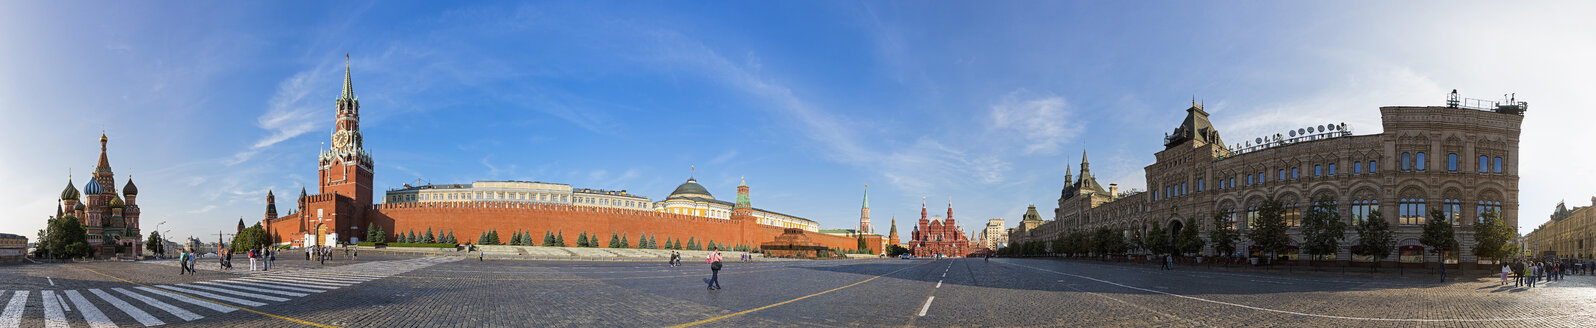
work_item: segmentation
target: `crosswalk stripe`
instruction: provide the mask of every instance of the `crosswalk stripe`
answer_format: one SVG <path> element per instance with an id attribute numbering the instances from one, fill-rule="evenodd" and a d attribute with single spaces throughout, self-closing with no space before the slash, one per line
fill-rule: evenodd
<path id="1" fill-rule="evenodd" d="M 222 305 L 181 295 L 171 293 L 148 287 L 135 287 L 133 288 L 150 293 L 168 297 L 176 300 L 211 309 L 219 312 L 226 313 L 232 312 L 236 310 L 235 308 Z"/>
<path id="2" fill-rule="evenodd" d="M 298 297 L 302 296 L 306 296 L 309 294 L 274 290 L 253 287 L 245 286 L 235 286 L 226 284 L 219 282 L 206 281 L 204 282 L 195 282 L 192 284 L 199 284 L 207 286 L 232 288 L 235 289 L 241 289 L 249 291 L 275 294 Z"/>
<path id="3" fill-rule="evenodd" d="M 65 290 L 64 292 L 68 297 L 91 328 L 112 328 L 117 327 L 106 315 L 99 310 L 76 290 Z"/>
<path id="4" fill-rule="evenodd" d="M 262 282 L 253 282 L 233 280 L 231 281 L 222 281 L 226 283 L 267 288 L 271 288 L 283 290 L 297 291 L 311 293 L 320 293 L 326 291 L 320 289 L 304 288 L 304 286 L 287 286 L 283 284 Z M 328 289 L 333 289 L 326 287 L 322 287 Z"/>
<path id="5" fill-rule="evenodd" d="M 21 316 L 26 306 L 26 301 L 30 293 L 29 291 L 19 291 L 13 291 L 13 297 L 6 306 L 3 313 L 0 313 L 0 327 L 16 327 L 20 326 Z"/>
<path id="6" fill-rule="evenodd" d="M 121 288 L 111 288 L 112 290 L 134 299 L 145 303 L 165 311 L 186 321 L 191 321 L 204 317 L 176 306 L 163 302 L 150 297 L 131 292 Z"/>
<path id="7" fill-rule="evenodd" d="M 175 286 L 213 292 L 228 294 L 272 301 L 282 302 L 289 300 L 286 298 L 250 293 L 227 289 L 209 286 L 190 284 L 180 284 Z"/>
<path id="8" fill-rule="evenodd" d="M 241 280 L 261 281 L 263 280 L 290 283 L 323 286 L 338 288 L 351 285 L 353 284 L 338 283 L 324 282 L 308 281 L 271 277 L 260 277 L 256 278 L 242 278 Z"/>
<path id="9" fill-rule="evenodd" d="M 265 305 L 265 303 L 242 299 L 221 295 L 190 289 L 167 285 L 158 285 L 155 287 L 190 294 L 243 305 L 255 307 Z"/>
<path id="10" fill-rule="evenodd" d="M 292 276 L 286 275 L 282 275 L 282 277 L 302 278 L 321 281 L 345 282 L 350 283 L 359 283 L 371 280 L 373 279 L 369 277 L 352 277 L 343 275 L 329 274 L 309 274 L 305 275 L 296 275 Z"/>
<path id="11" fill-rule="evenodd" d="M 88 289 L 88 291 L 94 294 L 130 316 L 140 323 L 146 326 L 153 326 L 164 325 L 165 323 L 146 312 L 114 296 L 99 289 Z"/>
<path id="12" fill-rule="evenodd" d="M 45 308 L 45 323 L 47 328 L 65 328 L 69 327 L 63 311 L 62 304 L 57 298 L 54 290 L 45 290 L 41 292 L 43 304 Z"/>

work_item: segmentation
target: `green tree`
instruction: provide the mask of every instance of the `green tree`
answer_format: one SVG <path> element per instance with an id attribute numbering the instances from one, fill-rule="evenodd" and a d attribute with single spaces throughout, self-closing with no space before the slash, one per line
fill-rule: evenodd
<path id="1" fill-rule="evenodd" d="M 618 234 L 614 233 L 612 233 L 612 237 L 610 241 L 607 246 L 609 248 L 620 248 L 620 238 Z"/>
<path id="2" fill-rule="evenodd" d="M 374 222 L 368 223 L 368 229 L 366 229 L 366 234 L 364 240 L 369 241 L 374 241 L 378 238 L 375 237 L 377 230 Z"/>
<path id="3" fill-rule="evenodd" d="M 567 245 L 564 241 L 563 238 L 563 231 L 559 231 L 556 236 L 555 239 L 555 246 L 561 247 L 565 247 Z"/>
<path id="4" fill-rule="evenodd" d="M 584 231 L 579 234 L 579 237 L 577 243 L 577 247 L 589 247 L 589 241 L 587 235 L 585 231 Z"/>
<path id="5" fill-rule="evenodd" d="M 423 238 L 423 243 L 437 243 L 437 240 L 434 235 L 432 230 L 429 226 Z"/>
<path id="6" fill-rule="evenodd" d="M 488 245 L 488 232 L 486 231 L 481 232 L 481 233 L 477 242 L 478 245 Z M 404 241 L 400 241 L 401 243 Z"/>
<path id="7" fill-rule="evenodd" d="M 887 250 L 888 256 L 900 256 L 909 252 L 909 250 L 899 245 L 888 245 Z"/>
<path id="8" fill-rule="evenodd" d="M 488 245 L 501 245 L 501 240 L 499 234 L 494 230 L 489 230 L 488 235 Z"/>
<path id="9" fill-rule="evenodd" d="M 1194 219 L 1188 217 L 1182 226 L 1182 229 L 1178 232 L 1176 241 L 1174 247 L 1181 254 L 1186 255 L 1197 254 L 1201 252 L 1205 242 L 1199 234 L 1199 228 Z"/>
<path id="10" fill-rule="evenodd" d="M 411 230 L 410 230 L 406 237 L 406 241 L 404 242 L 411 243 L 418 243 L 420 240 L 419 236 L 417 235 L 413 229 Z"/>
<path id="11" fill-rule="evenodd" d="M 700 250 L 697 246 L 695 237 L 690 237 L 688 243 L 687 241 L 686 249 L 689 250 Z"/>
<path id="12" fill-rule="evenodd" d="M 1333 200 L 1328 196 L 1323 196 L 1315 201 L 1312 207 L 1302 220 L 1302 233 L 1305 240 L 1305 250 L 1317 260 L 1321 260 L 1328 256 L 1333 258 L 1340 249 L 1340 242 L 1345 238 L 1346 224 L 1339 215 Z"/>
<path id="13" fill-rule="evenodd" d="M 380 227 L 374 227 L 375 233 L 369 240 L 374 243 L 385 243 L 387 238 L 386 232 Z"/>
<path id="14" fill-rule="evenodd" d="M 1215 214 L 1212 221 L 1213 227 L 1209 234 L 1209 242 L 1218 256 L 1230 256 L 1236 252 L 1240 235 L 1229 218 L 1233 213 L 1227 210 Z"/>
<path id="15" fill-rule="evenodd" d="M 650 234 L 648 240 L 648 247 L 646 248 L 653 249 L 658 249 L 660 248 L 658 244 L 657 245 L 657 240 L 655 239 L 656 235 L 652 234 Z"/>
<path id="16" fill-rule="evenodd" d="M 455 236 L 453 232 L 453 229 L 450 229 L 447 236 L 447 241 L 444 243 L 451 244 L 457 244 L 459 243 Z"/>
<path id="17" fill-rule="evenodd" d="M 626 235 L 622 233 L 620 243 L 618 248 L 631 248 L 630 243 Z"/>
<path id="18" fill-rule="evenodd" d="M 1269 256 L 1271 263 L 1273 258 L 1286 250 L 1291 241 L 1287 233 L 1288 228 L 1284 216 L 1284 212 L 1281 201 L 1269 199 L 1264 201 L 1259 208 L 1257 217 L 1251 224 L 1250 229 L 1246 235 L 1258 249 Z"/>
<path id="19" fill-rule="evenodd" d="M 1444 212 L 1439 209 L 1433 209 L 1430 213 L 1430 217 L 1423 226 L 1422 234 L 1419 241 L 1428 248 L 1429 252 L 1441 257 L 1440 263 L 1444 265 L 1446 255 L 1451 251 L 1455 251 L 1458 247 L 1458 242 L 1455 238 L 1455 232 L 1453 228 L 1452 223 Z"/>
<path id="20" fill-rule="evenodd" d="M 1080 255 L 1090 252 L 1091 248 L 1091 236 L 1084 231 L 1074 230 L 1069 233 L 1067 239 L 1067 252 L 1073 256 Z"/>
<path id="21" fill-rule="evenodd" d="M 164 254 L 164 243 L 160 236 L 159 232 L 151 232 L 144 245 L 146 250 L 153 254 Z"/>
<path id="22" fill-rule="evenodd" d="M 92 248 L 88 247 L 87 233 L 80 221 L 75 217 L 70 215 L 50 220 L 47 228 L 48 246 L 48 253 L 55 258 L 76 258 L 92 255 Z"/>
<path id="23" fill-rule="evenodd" d="M 1173 244 L 1171 239 L 1170 232 L 1164 228 L 1162 224 L 1155 224 L 1146 235 L 1144 244 L 1147 250 L 1154 254 L 1172 253 Z"/>
<path id="24" fill-rule="evenodd" d="M 269 245 L 265 229 L 258 223 L 236 234 L 229 248 L 234 251 L 241 253 L 251 249 L 265 247 Z"/>
<path id="25" fill-rule="evenodd" d="M 1146 234 L 1140 229 L 1133 229 L 1129 238 L 1125 240 L 1125 244 L 1129 251 L 1133 253 L 1146 249 Z"/>
<path id="26" fill-rule="evenodd" d="M 1508 227 L 1500 218 L 1500 213 L 1494 210 L 1483 214 L 1480 221 L 1474 223 L 1474 235 L 1476 243 L 1474 250 L 1475 255 L 1481 258 L 1490 258 L 1499 260 L 1516 256 L 1516 251 L 1508 246 L 1513 246 L 1512 239 L 1517 235 L 1512 227 Z"/>
<path id="27" fill-rule="evenodd" d="M 1108 255 L 1123 254 L 1126 250 L 1128 246 L 1123 235 L 1107 227 L 1100 227 L 1093 233 L 1093 252 L 1098 255 Z"/>
<path id="28" fill-rule="evenodd" d="M 1377 264 L 1370 270 L 1376 269 L 1379 262 L 1388 257 L 1396 248 L 1396 242 L 1389 224 L 1383 217 L 1377 209 L 1370 212 L 1367 218 L 1354 227 L 1359 238 L 1353 253 L 1362 256 L 1372 256 Z"/>

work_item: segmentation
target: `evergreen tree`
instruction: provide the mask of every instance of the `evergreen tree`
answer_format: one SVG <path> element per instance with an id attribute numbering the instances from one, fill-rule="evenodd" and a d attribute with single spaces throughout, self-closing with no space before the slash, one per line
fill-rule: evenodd
<path id="1" fill-rule="evenodd" d="M 1197 254 L 1201 252 L 1205 241 L 1199 236 L 1199 228 L 1194 219 L 1187 218 L 1178 233 L 1175 245 L 1176 251 L 1184 255 Z"/>
<path id="2" fill-rule="evenodd" d="M 489 245 L 488 231 L 483 231 L 479 237 L 478 241 L 477 242 L 478 245 Z"/>
<path id="3" fill-rule="evenodd" d="M 1163 225 L 1155 224 L 1146 236 L 1145 246 L 1151 254 L 1157 254 L 1172 253 L 1172 242 L 1170 232 L 1163 227 Z"/>
<path id="4" fill-rule="evenodd" d="M 694 237 L 690 237 L 689 241 L 687 242 L 686 249 L 689 250 L 699 250 L 699 249 L 696 244 L 696 238 Z"/>
<path id="5" fill-rule="evenodd" d="M 1302 233 L 1305 240 L 1306 251 L 1317 259 L 1322 259 L 1326 256 L 1334 257 L 1340 250 L 1340 241 L 1345 238 L 1346 228 L 1346 223 L 1340 218 L 1333 200 L 1328 196 L 1323 196 L 1317 200 L 1304 218 L 1302 224 Z"/>
<path id="6" fill-rule="evenodd" d="M 555 239 L 553 233 L 554 232 L 547 232 L 546 230 L 546 234 L 544 238 L 543 245 L 541 246 L 554 246 L 555 244 Z"/>
<path id="7" fill-rule="evenodd" d="M 1494 210 L 1483 214 L 1481 221 L 1474 224 L 1475 238 L 1476 244 L 1474 250 L 1475 255 L 1481 258 L 1503 259 L 1513 257 L 1516 251 L 1512 240 L 1516 235 L 1514 229 L 1506 225 L 1500 218 L 1500 213 Z"/>
<path id="8" fill-rule="evenodd" d="M 577 242 L 577 247 L 589 247 L 589 241 L 587 235 L 585 231 L 584 231 L 579 234 L 579 238 Z"/>
<path id="9" fill-rule="evenodd" d="M 649 236 L 648 243 L 648 248 L 651 249 L 659 249 L 659 245 L 658 245 L 654 234 L 650 234 Z"/>
<path id="10" fill-rule="evenodd" d="M 419 236 L 415 233 L 413 229 L 412 229 L 407 236 L 407 242 L 410 243 L 418 243 L 419 241 Z"/>
<path id="11" fill-rule="evenodd" d="M 1376 263 L 1388 257 L 1396 248 L 1396 242 L 1389 224 L 1383 217 L 1377 209 L 1370 212 L 1367 218 L 1355 226 L 1359 239 L 1353 252 L 1357 255 L 1373 257 Z"/>
<path id="12" fill-rule="evenodd" d="M 422 243 L 437 243 L 433 233 L 432 228 L 428 227 L 425 234 L 422 238 Z"/>
<path id="13" fill-rule="evenodd" d="M 373 242 L 377 239 L 375 236 L 377 232 L 377 229 L 374 222 L 368 224 L 368 229 L 366 230 L 366 234 L 364 240 Z"/>
<path id="14" fill-rule="evenodd" d="M 1259 250 L 1272 257 L 1284 252 L 1292 241 L 1287 234 L 1288 227 L 1284 217 L 1284 210 L 1280 201 L 1273 199 L 1268 199 L 1263 202 L 1258 210 L 1258 216 L 1251 224 L 1251 229 L 1245 234 Z"/>
<path id="15" fill-rule="evenodd" d="M 458 241 L 455 236 L 452 229 L 451 229 L 448 234 L 448 241 L 445 243 L 454 244 L 458 244 Z"/>
<path id="16" fill-rule="evenodd" d="M 1209 234 L 1209 241 L 1217 256 L 1230 256 L 1236 252 L 1240 234 L 1236 230 L 1233 223 L 1228 219 L 1233 213 L 1226 209 L 1226 211 L 1215 214 L 1212 221 L 1213 227 Z"/>
<path id="17" fill-rule="evenodd" d="M 562 247 L 568 246 L 567 245 L 563 239 L 563 231 L 559 231 L 555 238 L 555 246 Z"/>
<path id="18" fill-rule="evenodd" d="M 1432 209 L 1429 218 L 1423 226 L 1423 231 L 1419 241 L 1428 248 L 1431 253 L 1441 257 L 1440 261 L 1443 266 L 1448 253 L 1454 251 L 1458 248 L 1458 242 L 1455 238 L 1455 234 L 1452 223 L 1446 215 L 1439 209 Z"/>
<path id="19" fill-rule="evenodd" d="M 625 234 L 621 235 L 620 243 L 618 248 L 631 248 L 630 244 Z"/>
<path id="20" fill-rule="evenodd" d="M 379 226 L 375 228 L 376 234 L 370 239 L 374 243 L 385 243 L 387 239 L 386 231 Z"/>
<path id="21" fill-rule="evenodd" d="M 612 237 L 608 245 L 606 246 L 609 248 L 620 248 L 620 239 L 618 234 L 614 233 L 612 233 Z"/>
<path id="22" fill-rule="evenodd" d="M 164 254 L 164 241 L 160 237 L 159 232 L 152 231 L 146 241 L 144 246 L 146 250 L 153 254 Z"/>
<path id="23" fill-rule="evenodd" d="M 501 245 L 501 240 L 499 234 L 494 230 L 490 230 L 488 234 L 489 240 L 489 245 Z"/>

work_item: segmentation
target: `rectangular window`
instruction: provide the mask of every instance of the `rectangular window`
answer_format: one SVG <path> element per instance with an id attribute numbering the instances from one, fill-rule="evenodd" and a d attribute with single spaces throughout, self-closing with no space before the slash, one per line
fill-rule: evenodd
<path id="1" fill-rule="evenodd" d="M 1283 169 L 1281 169 L 1277 171 L 1277 180 L 1285 180 L 1285 170 Z"/>
<path id="2" fill-rule="evenodd" d="M 1200 192 L 1204 191 L 1204 179 L 1200 177 L 1197 181 L 1197 191 Z"/>
<path id="3" fill-rule="evenodd" d="M 1502 173 L 1503 171 L 1503 161 L 1502 157 L 1495 157 L 1494 160 L 1494 168 L 1493 166 L 1494 173 Z"/>
<path id="4" fill-rule="evenodd" d="M 1399 171 L 1408 171 L 1410 166 L 1411 158 L 1411 154 L 1406 152 L 1401 154 L 1399 165 Z"/>
<path id="5" fill-rule="evenodd" d="M 1315 165 L 1314 170 L 1314 176 L 1317 177 L 1322 176 L 1322 165 Z"/>
<path id="6" fill-rule="evenodd" d="M 1416 154 L 1416 169 L 1420 171 L 1427 170 L 1427 164 L 1426 155 L 1423 151 Z"/>
<path id="7" fill-rule="evenodd" d="M 1377 172 L 1377 161 L 1371 161 L 1373 160 L 1369 161 L 1369 168 L 1368 172 L 1372 174 Z"/>
<path id="8" fill-rule="evenodd" d="M 1447 167 L 1448 171 L 1454 172 L 1458 170 L 1458 155 L 1455 153 L 1449 153 L 1447 159 Z"/>
<path id="9" fill-rule="evenodd" d="M 1254 184 L 1254 177 L 1250 175 L 1248 177 L 1247 184 L 1250 185 Z"/>
<path id="10" fill-rule="evenodd" d="M 1488 156 L 1481 155 L 1479 158 L 1477 169 L 1479 173 L 1487 173 L 1489 166 L 1489 160 Z"/>
<path id="11" fill-rule="evenodd" d="M 1336 165 L 1335 163 L 1331 163 L 1329 164 L 1328 165 L 1328 175 L 1332 176 L 1336 175 Z"/>
<path id="12" fill-rule="evenodd" d="M 1353 174 L 1361 174 L 1362 172 L 1362 162 L 1354 162 L 1354 169 Z"/>
<path id="13" fill-rule="evenodd" d="M 1292 167 L 1292 174 L 1291 178 L 1293 179 L 1297 179 L 1300 177 L 1299 172 L 1299 168 L 1294 167 L 1293 169 Z"/>

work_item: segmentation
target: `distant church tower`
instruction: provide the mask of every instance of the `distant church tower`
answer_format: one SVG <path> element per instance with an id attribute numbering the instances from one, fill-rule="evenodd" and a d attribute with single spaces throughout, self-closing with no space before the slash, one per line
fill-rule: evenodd
<path id="1" fill-rule="evenodd" d="M 870 209 L 868 199 L 868 185 L 865 185 L 865 189 L 858 231 L 861 234 L 874 234 L 873 228 L 871 226 Z"/>
<path id="2" fill-rule="evenodd" d="M 367 209 L 373 204 L 373 160 L 363 147 L 363 139 L 359 127 L 359 102 L 353 90 L 349 67 L 346 61 L 346 71 L 343 88 L 340 96 L 336 101 L 336 114 L 335 127 L 331 136 L 331 147 L 319 155 L 319 194 L 336 194 L 352 198 L 356 209 Z M 362 215 L 363 213 L 350 213 L 357 217 Z"/>
<path id="3" fill-rule="evenodd" d="M 270 189 L 266 198 L 267 205 L 265 215 L 265 219 L 268 223 L 267 226 L 269 226 L 269 221 L 274 220 L 278 217 L 277 209 L 275 203 L 275 198 L 273 193 Z"/>

